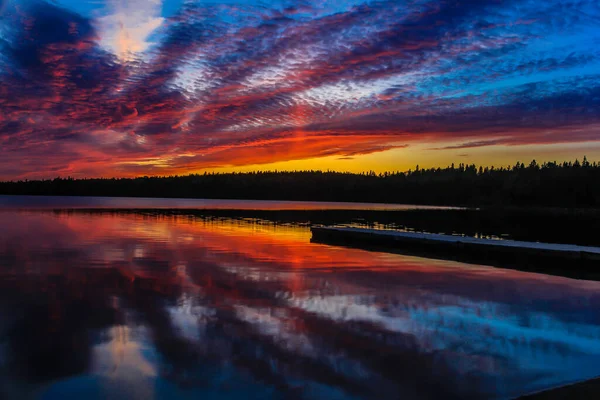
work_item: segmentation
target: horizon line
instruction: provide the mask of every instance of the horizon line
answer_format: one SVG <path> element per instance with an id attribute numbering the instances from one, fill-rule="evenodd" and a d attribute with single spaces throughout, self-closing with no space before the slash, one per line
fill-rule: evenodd
<path id="1" fill-rule="evenodd" d="M 131 180 L 149 178 L 180 178 L 194 176 L 219 175 L 242 175 L 263 174 L 324 173 L 350 175 L 368 175 L 381 176 L 387 174 L 403 174 L 412 173 L 418 171 L 425 171 L 454 169 L 458 169 L 462 166 L 465 168 L 474 167 L 477 169 L 481 168 L 489 170 L 511 170 L 518 166 L 523 166 L 527 167 L 533 164 L 542 167 L 552 164 L 559 166 L 566 164 L 582 164 L 587 162 L 589 166 L 600 166 L 600 161 L 591 161 L 584 155 L 580 162 L 579 157 L 574 160 L 552 161 L 546 161 L 539 163 L 533 158 L 528 164 L 517 160 L 514 165 L 507 164 L 499 166 L 460 162 L 462 163 L 452 163 L 444 167 L 440 166 L 436 167 L 421 167 L 417 164 L 412 168 L 403 171 L 399 170 L 388 170 L 377 172 L 374 170 L 366 170 L 359 172 L 345 171 L 329 169 L 312 169 L 290 170 L 286 169 L 280 170 L 226 171 L 216 171 L 190 172 L 186 174 L 155 175 L 123 176 L 119 177 L 115 176 L 88 177 L 58 176 L 52 178 L 32 179 L 17 179 L 1 180 L 0 183 L 11 183 L 62 180 Z"/>

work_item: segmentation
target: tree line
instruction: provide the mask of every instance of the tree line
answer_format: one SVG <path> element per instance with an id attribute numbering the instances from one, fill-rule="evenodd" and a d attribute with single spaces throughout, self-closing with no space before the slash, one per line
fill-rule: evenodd
<path id="1" fill-rule="evenodd" d="M 452 165 L 445 168 L 416 168 L 403 172 L 376 173 L 372 171 L 361 173 L 322 171 L 277 171 L 238 173 L 210 173 L 175 176 L 124 178 L 97 178 L 75 179 L 71 177 L 42 180 L 27 180 L 0 182 L 0 194 L 11 195 L 68 195 L 91 196 L 191 198 L 279 200 L 376 202 L 442 205 L 479 206 L 528 206 L 592 208 L 600 206 L 600 164 L 596 162 L 591 163 L 584 156 L 583 161 L 549 162 L 539 164 L 534 160 L 527 164 L 519 162 L 512 166 L 496 168 L 464 164 Z"/>

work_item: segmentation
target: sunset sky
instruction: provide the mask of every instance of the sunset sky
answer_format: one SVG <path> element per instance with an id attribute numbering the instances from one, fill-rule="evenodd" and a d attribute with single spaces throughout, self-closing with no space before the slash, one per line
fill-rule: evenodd
<path id="1" fill-rule="evenodd" d="M 417 164 L 426 167 L 464 162 L 490 165 L 581 158 L 600 161 L 600 2 L 596 0 L 226 0 L 217 2 L 198 0 L 0 0 L 0 179 L 158 175 L 211 171 L 292 169 L 375 170 L 406 170 Z"/>

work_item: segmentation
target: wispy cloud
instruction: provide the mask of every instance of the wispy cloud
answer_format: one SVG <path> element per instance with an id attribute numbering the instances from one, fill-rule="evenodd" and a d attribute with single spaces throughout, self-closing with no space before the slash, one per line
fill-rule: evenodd
<path id="1" fill-rule="evenodd" d="M 130 61 L 148 49 L 152 43 L 148 39 L 166 20 L 161 16 L 162 6 L 162 0 L 108 0 L 107 4 L 108 14 L 98 19 L 97 24 L 100 36 L 100 44 L 107 49 L 115 54 L 123 61 Z"/>
<path id="2" fill-rule="evenodd" d="M 491 146 L 599 141 L 600 137 L 600 28 L 600 5 L 594 0 L 542 0 L 490 2 L 475 0 L 387 0 L 376 2 L 296 2 L 243 3 L 234 1 L 218 5 L 186 0 L 175 15 L 164 16 L 162 0 L 110 0 L 94 19 L 40 0 L 24 3 L 8 2 L 0 19 L 0 167 L 2 178 L 64 174 L 113 175 L 151 173 L 154 166 L 163 173 L 329 156 L 354 157 L 422 142 L 443 150 Z"/>

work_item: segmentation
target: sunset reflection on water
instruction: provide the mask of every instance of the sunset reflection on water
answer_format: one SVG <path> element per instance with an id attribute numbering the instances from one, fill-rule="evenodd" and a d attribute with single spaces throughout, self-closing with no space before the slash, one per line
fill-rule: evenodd
<path id="1" fill-rule="evenodd" d="M 14 397 L 62 398 L 66 395 L 93 398 L 379 398 L 505 398 L 600 375 L 600 283 L 437 260 L 356 250 L 311 243 L 307 226 L 283 225 L 265 221 L 129 212 L 47 212 L 4 211 L 0 213 L 0 354 L 0 395 Z"/>

